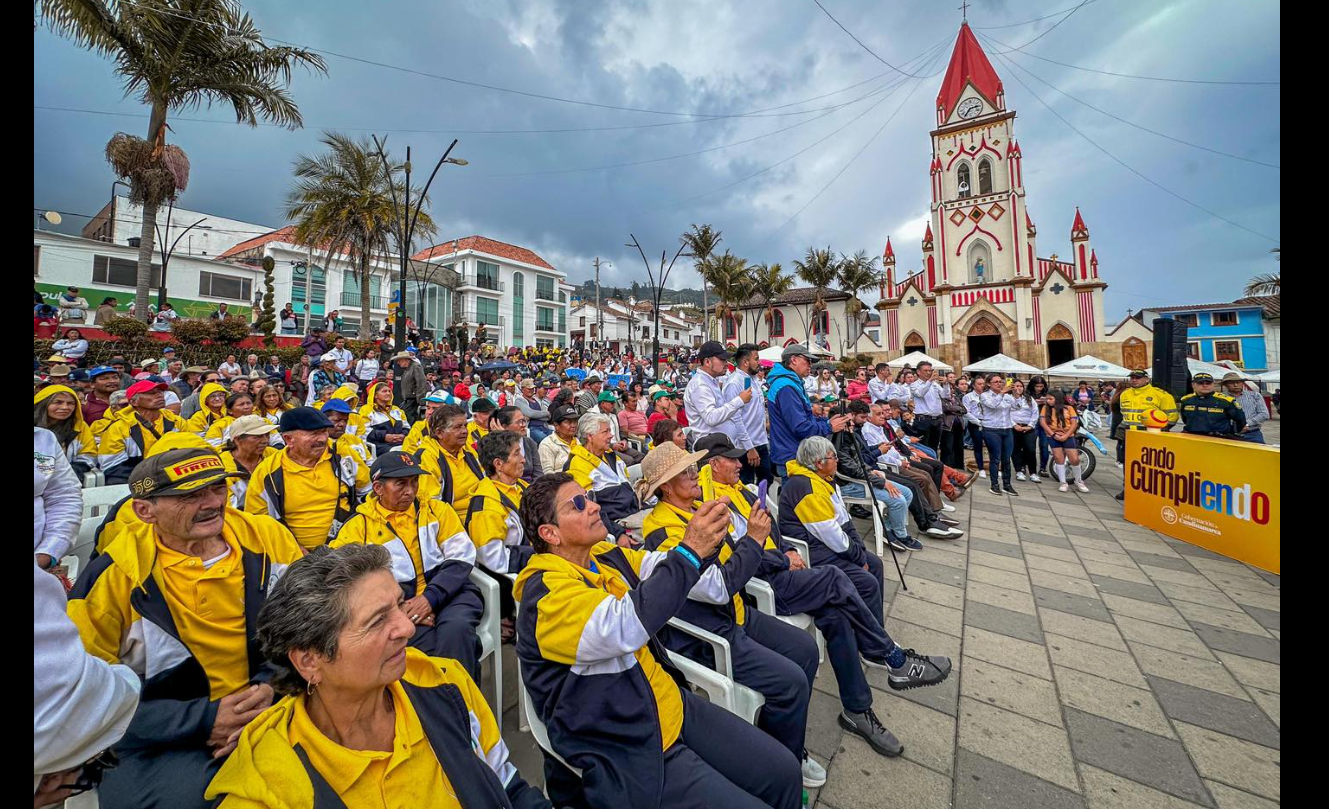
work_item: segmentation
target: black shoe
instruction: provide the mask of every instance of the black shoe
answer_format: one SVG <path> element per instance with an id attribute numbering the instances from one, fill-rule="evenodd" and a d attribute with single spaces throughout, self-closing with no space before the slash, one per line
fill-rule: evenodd
<path id="1" fill-rule="evenodd" d="M 1125 498 L 1125 494 L 1124 491 L 1115 496 L 1115 500 L 1124 502 Z"/>
<path id="2" fill-rule="evenodd" d="M 1008 482 L 1003 485 L 1003 490 L 1008 494 L 1014 496 L 1020 496 L 1017 490 Z"/>
<path id="3" fill-rule="evenodd" d="M 960 521 L 943 516 L 938 516 L 935 521 L 949 527 L 955 527 L 961 525 Z"/>
<path id="4" fill-rule="evenodd" d="M 905 661 L 900 667 L 890 669 L 888 684 L 893 690 L 906 690 L 914 688 L 939 684 L 947 678 L 952 668 L 951 659 L 941 656 L 925 656 L 917 654 L 913 649 L 904 649 Z"/>
<path id="5" fill-rule="evenodd" d="M 895 735 L 883 726 L 870 707 L 864 713 L 851 713 L 843 710 L 838 717 L 838 724 L 846 730 L 864 739 L 879 754 L 889 757 L 897 757 L 903 753 L 904 747 Z"/>
<path id="6" fill-rule="evenodd" d="M 849 506 L 849 512 L 851 516 L 859 519 L 870 520 L 872 516 L 871 512 L 868 507 L 861 504 L 853 504 Z"/>
<path id="7" fill-rule="evenodd" d="M 998 483 L 995 482 L 991 485 L 990 490 L 993 494 L 1000 495 L 1002 494 L 1002 490 Z"/>

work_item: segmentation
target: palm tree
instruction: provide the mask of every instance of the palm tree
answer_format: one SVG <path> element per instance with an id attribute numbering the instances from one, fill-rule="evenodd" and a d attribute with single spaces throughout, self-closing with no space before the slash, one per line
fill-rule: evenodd
<path id="1" fill-rule="evenodd" d="M 815 296 L 811 311 L 811 316 L 805 326 L 805 334 L 809 339 L 813 324 L 817 322 L 820 313 L 827 308 L 824 297 L 826 290 L 836 281 L 840 261 L 829 246 L 823 250 L 809 247 L 803 260 L 795 259 L 793 263 L 799 278 L 814 288 Z"/>
<path id="2" fill-rule="evenodd" d="M 372 335 L 370 320 L 370 265 L 374 258 L 386 254 L 388 241 L 401 214 L 396 205 L 376 149 L 366 137 L 358 140 L 342 134 L 327 132 L 320 138 L 327 151 L 313 156 L 303 155 L 297 158 L 294 168 L 296 181 L 287 197 L 286 215 L 295 222 L 295 239 L 300 243 L 325 249 L 329 257 L 345 255 L 352 267 L 351 277 L 358 281 L 360 293 L 360 338 L 367 339 Z M 433 220 L 422 210 L 416 227 L 419 234 L 428 238 L 437 231 Z M 402 184 L 396 178 L 404 166 L 394 165 L 392 171 L 398 199 L 402 198 Z M 417 189 L 412 189 L 412 198 L 423 206 L 429 204 Z M 410 245 L 398 246 L 409 251 Z"/>
<path id="3" fill-rule="evenodd" d="M 703 287 L 702 315 L 703 319 L 703 336 L 708 339 L 711 335 L 709 330 L 708 287 L 704 265 L 708 262 L 722 238 L 722 233 L 713 229 L 710 224 L 698 225 L 694 223 L 691 227 L 691 231 L 683 233 L 680 237 L 680 243 L 684 245 L 686 255 L 694 259 L 694 267 L 702 277 Z"/>
<path id="4" fill-rule="evenodd" d="M 38 0 L 40 20 L 55 32 L 98 54 L 113 57 L 127 94 L 137 95 L 151 110 L 146 140 L 119 132 L 108 145 L 106 155 L 116 173 L 129 183 L 131 201 L 142 205 L 142 224 L 138 259 L 135 310 L 141 320 L 148 320 L 148 299 L 158 206 L 174 199 L 187 185 L 189 165 L 182 150 L 166 144 L 167 112 L 217 103 L 231 106 L 239 122 L 255 126 L 262 120 L 296 130 L 302 123 L 299 109 L 287 91 L 293 66 L 302 65 L 326 73 L 322 57 L 299 47 L 268 47 L 252 20 L 234 0 L 137 0 L 133 2 L 107 2 L 103 0 Z"/>
<path id="5" fill-rule="evenodd" d="M 838 269 L 837 278 L 840 289 L 850 296 L 846 304 L 846 354 L 856 353 L 848 349 L 857 347 L 857 339 L 855 326 L 864 307 L 857 295 L 864 290 L 872 288 L 879 283 L 879 274 L 876 268 L 877 258 L 860 249 L 851 257 L 843 256 Z"/>
<path id="6" fill-rule="evenodd" d="M 1245 285 L 1244 296 L 1280 296 L 1280 272 L 1274 273 L 1263 273 L 1255 276 Z"/>
<path id="7" fill-rule="evenodd" d="M 738 319 L 740 329 L 742 324 L 737 308 L 747 302 L 752 293 L 752 282 L 750 278 L 746 260 L 736 256 L 726 250 L 723 254 L 711 257 L 704 266 L 704 278 L 714 289 L 719 300 L 715 312 L 717 320 L 721 322 L 728 322 Z M 736 330 L 736 337 L 740 333 Z"/>
<path id="8" fill-rule="evenodd" d="M 764 311 L 764 317 L 767 324 L 769 338 L 773 326 L 774 310 L 773 302 L 794 287 L 794 277 L 784 273 L 780 262 L 767 265 L 761 264 L 750 267 L 753 284 L 753 294 L 761 299 Z"/>

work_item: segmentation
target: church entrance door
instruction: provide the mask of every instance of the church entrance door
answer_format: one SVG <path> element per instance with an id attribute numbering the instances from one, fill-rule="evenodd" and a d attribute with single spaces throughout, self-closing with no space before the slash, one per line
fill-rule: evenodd
<path id="1" fill-rule="evenodd" d="M 970 364 L 977 362 L 1000 353 L 1002 348 L 1000 334 L 991 334 L 989 335 L 972 335 L 967 338 L 968 360 Z"/>
<path id="2" fill-rule="evenodd" d="M 1074 335 L 1065 325 L 1058 323 L 1047 333 L 1047 349 L 1049 366 L 1055 366 L 1075 359 L 1075 350 Z"/>

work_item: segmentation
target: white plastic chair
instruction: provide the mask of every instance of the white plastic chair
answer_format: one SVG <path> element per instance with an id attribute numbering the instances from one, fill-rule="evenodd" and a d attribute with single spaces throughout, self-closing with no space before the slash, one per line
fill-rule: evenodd
<path id="1" fill-rule="evenodd" d="M 549 739 L 547 729 L 535 710 L 531 699 L 522 679 L 520 667 L 518 665 L 518 680 L 519 702 L 521 713 L 530 727 L 523 726 L 522 730 L 529 730 L 542 750 L 576 775 L 581 777 L 581 771 L 567 763 L 559 754 L 555 752 Z"/>
<path id="2" fill-rule="evenodd" d="M 481 643 L 480 662 L 491 656 L 494 678 L 494 692 L 492 706 L 500 732 L 502 728 L 502 718 L 503 708 L 500 594 L 498 583 L 487 574 L 473 567 L 469 573 L 469 578 L 481 591 L 483 602 L 482 616 L 476 630 Z"/>
<path id="3" fill-rule="evenodd" d="M 857 504 L 863 505 L 870 511 L 877 556 L 884 559 L 886 550 L 885 535 L 875 499 L 871 493 L 871 482 L 859 480 L 836 473 L 837 483 L 856 483 L 864 488 L 864 497 L 852 497 L 845 495 L 841 488 L 841 496 L 846 505 Z"/>
<path id="4" fill-rule="evenodd" d="M 83 515 L 85 519 L 96 516 L 104 516 L 117 502 L 131 494 L 127 484 L 101 486 L 83 489 Z"/>
<path id="5" fill-rule="evenodd" d="M 761 693 L 739 683 L 733 677 L 733 667 L 730 643 L 724 638 L 677 618 L 671 618 L 668 623 L 670 627 L 711 645 L 716 666 L 713 670 L 671 650 L 667 650 L 670 660 L 684 675 L 688 682 L 706 692 L 710 701 L 752 724 L 765 701 Z"/>
<path id="6" fill-rule="evenodd" d="M 105 475 L 100 469 L 95 468 L 85 472 L 83 479 L 83 488 L 93 488 L 100 487 L 105 485 Z"/>
<path id="7" fill-rule="evenodd" d="M 635 490 L 637 482 L 642 478 L 643 475 L 640 463 L 626 467 L 629 482 Z"/>

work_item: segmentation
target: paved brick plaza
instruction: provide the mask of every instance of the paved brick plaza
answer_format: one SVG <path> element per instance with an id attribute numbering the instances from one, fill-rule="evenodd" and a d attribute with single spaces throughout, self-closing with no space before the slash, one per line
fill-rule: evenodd
<path id="1" fill-rule="evenodd" d="M 997 497 L 978 484 L 956 504 L 968 535 L 958 542 L 925 541 L 927 550 L 901 557 L 910 591 L 902 592 L 887 563 L 887 628 L 902 645 L 953 657 L 956 669 L 946 683 L 934 688 L 892 693 L 877 674 L 876 711 L 907 747 L 902 758 L 884 759 L 835 724 L 839 707 L 832 669 L 823 664 L 809 714 L 808 748 L 829 768 L 829 784 L 813 794 L 814 806 L 830 809 L 866 809 L 870 807 L 1029 809 L 1144 807 L 1241 809 L 1274 806 L 1280 801 L 1280 580 L 1274 576 L 1125 522 L 1113 495 L 1121 489 L 1121 473 L 1108 458 L 1089 482 L 1090 494 L 1058 493 L 1055 483 L 1019 484 L 1020 498 Z M 504 734 L 525 777 L 541 783 L 539 758 L 529 735 L 516 731 L 515 690 L 510 686 Z M 1281 425 L 1275 418 L 1265 426 L 1267 439 L 1277 444 Z M 506 679 L 515 684 L 515 659 L 507 646 Z"/>

